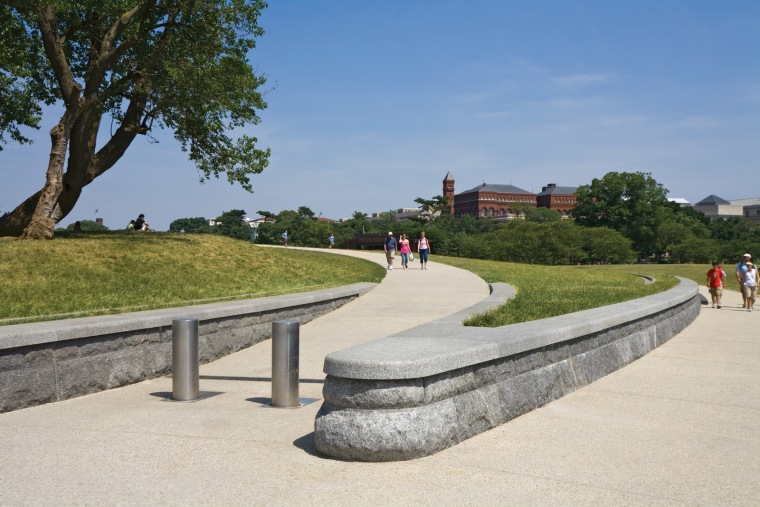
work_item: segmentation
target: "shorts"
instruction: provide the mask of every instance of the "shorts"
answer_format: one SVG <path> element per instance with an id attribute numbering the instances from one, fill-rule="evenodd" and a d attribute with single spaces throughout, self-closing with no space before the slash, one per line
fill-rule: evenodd
<path id="1" fill-rule="evenodd" d="M 388 249 L 386 252 L 386 257 L 389 262 L 394 258 L 395 249 Z"/>
<path id="2" fill-rule="evenodd" d="M 713 296 L 717 297 L 721 297 L 723 291 L 722 287 L 709 287 L 709 293 Z"/>
<path id="3" fill-rule="evenodd" d="M 755 299 L 757 287 L 755 286 L 745 286 L 747 285 L 743 286 L 743 294 L 745 298 L 754 299 Z"/>

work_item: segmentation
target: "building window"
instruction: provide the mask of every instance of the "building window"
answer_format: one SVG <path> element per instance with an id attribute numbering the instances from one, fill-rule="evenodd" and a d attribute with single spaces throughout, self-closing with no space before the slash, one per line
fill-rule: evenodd
<path id="1" fill-rule="evenodd" d="M 484 206 L 481 211 L 481 215 L 482 217 L 486 217 L 487 215 L 487 210 Z"/>

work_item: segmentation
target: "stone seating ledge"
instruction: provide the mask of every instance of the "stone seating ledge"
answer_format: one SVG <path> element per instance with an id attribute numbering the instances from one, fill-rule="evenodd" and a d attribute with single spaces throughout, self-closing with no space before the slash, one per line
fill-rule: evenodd
<path id="1" fill-rule="evenodd" d="M 0 413 L 80 396 L 172 373 L 172 319 L 177 318 L 199 318 L 199 362 L 206 363 L 270 338 L 273 320 L 295 319 L 303 324 L 334 310 L 371 290 L 376 283 L 359 283 L 350 285 L 301 293 L 112 315 L 0 326 Z"/>
<path id="2" fill-rule="evenodd" d="M 696 318 L 701 306 L 697 283 L 681 278 L 679 285 L 665 292 L 635 300 L 536 321 L 494 328 L 465 327 L 460 323 L 467 315 L 481 312 L 503 302 L 515 292 L 507 284 L 493 284 L 491 296 L 479 304 L 453 315 L 380 339 L 329 354 L 325 360 L 324 403 L 315 419 L 315 444 L 321 454 L 342 459 L 365 461 L 391 461 L 418 458 L 446 448 L 567 394 L 633 361 L 670 339 Z"/>

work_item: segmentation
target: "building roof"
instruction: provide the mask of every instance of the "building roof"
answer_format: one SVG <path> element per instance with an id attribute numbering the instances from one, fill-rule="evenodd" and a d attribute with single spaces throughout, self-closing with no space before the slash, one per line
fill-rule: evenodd
<path id="1" fill-rule="evenodd" d="M 699 205 L 715 205 L 720 204 L 725 205 L 732 204 L 726 200 L 715 195 L 710 195 L 701 201 L 696 204 Z"/>
<path id="2" fill-rule="evenodd" d="M 453 176 L 451 175 L 450 171 L 448 171 L 443 181 L 449 181 L 454 180 Z"/>
<path id="3" fill-rule="evenodd" d="M 521 194 L 525 194 L 532 195 L 532 192 L 527 191 L 518 187 L 511 185 L 491 184 L 483 183 L 476 187 L 457 194 L 458 195 L 475 192 L 483 192 L 483 191 L 500 193 Z"/>
<path id="4" fill-rule="evenodd" d="M 755 205 L 760 204 L 760 198 L 742 198 L 744 199 L 739 199 L 731 200 L 730 203 L 732 205 L 740 205 L 744 206 Z"/>
<path id="5" fill-rule="evenodd" d="M 578 187 L 557 186 L 549 186 L 536 195 L 538 196 L 555 194 L 568 195 L 576 194 L 575 193 Z"/>

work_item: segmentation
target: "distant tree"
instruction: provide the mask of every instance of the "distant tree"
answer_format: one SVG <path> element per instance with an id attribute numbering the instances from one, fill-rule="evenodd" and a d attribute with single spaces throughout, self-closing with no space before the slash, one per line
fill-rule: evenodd
<path id="1" fill-rule="evenodd" d="M 259 214 L 259 215 L 268 219 L 276 219 L 277 215 L 271 212 L 267 211 L 260 210 L 256 212 Z"/>
<path id="2" fill-rule="evenodd" d="M 524 210 L 525 219 L 530 221 L 542 223 L 542 222 L 557 221 L 561 220 L 561 214 L 557 210 L 543 207 L 529 207 Z"/>
<path id="3" fill-rule="evenodd" d="M 257 112 L 267 106 L 258 90 L 266 80 L 256 75 L 249 60 L 256 38 L 264 34 L 257 21 L 265 3 L 261 0 L 176 2 L 152 0 L 6 0 L 0 6 L 0 141 L 30 142 L 19 127 L 40 128 L 42 104 L 62 109 L 60 118 L 50 131 L 51 142 L 44 187 L 0 219 L 0 236 L 19 236 L 25 239 L 51 238 L 54 226 L 72 210 L 85 187 L 116 164 L 138 135 L 149 135 L 154 128 L 169 128 L 198 169 L 202 180 L 225 173 L 228 180 L 251 190 L 249 175 L 260 173 L 268 164 L 269 151 L 256 148 L 257 139 L 244 134 L 235 139 L 229 136 L 259 122 Z M 105 141 L 98 136 L 108 133 Z"/>
<path id="4" fill-rule="evenodd" d="M 395 211 L 389 210 L 390 211 L 380 213 L 378 218 L 368 223 L 370 224 L 371 232 L 387 233 L 388 231 L 395 232 L 394 229 L 398 230 L 398 226 L 399 222 Z"/>
<path id="5" fill-rule="evenodd" d="M 657 230 L 662 219 L 661 209 L 669 206 L 666 196 L 668 191 L 647 173 L 627 173 L 609 172 L 601 179 L 594 179 L 590 185 L 581 185 L 575 193 L 576 204 L 571 213 L 577 224 L 589 227 L 608 227 L 618 231 L 631 240 L 634 248 L 641 256 L 649 256 L 657 251 Z"/>
<path id="6" fill-rule="evenodd" d="M 540 224 L 536 231 L 540 239 L 541 249 L 534 256 L 536 260 L 544 263 L 553 265 L 562 264 L 577 264 L 584 256 L 583 248 L 582 227 L 578 226 L 570 220 L 556 220 Z"/>
<path id="7" fill-rule="evenodd" d="M 674 221 L 667 221 L 660 224 L 657 230 L 657 234 L 660 249 L 663 253 L 672 251 L 674 247 L 683 243 L 694 236 L 688 226 Z"/>
<path id="8" fill-rule="evenodd" d="M 250 240 L 251 232 L 250 226 L 244 220 L 246 211 L 234 209 L 223 213 L 215 219 L 216 225 L 210 229 L 213 233 L 244 240 Z"/>
<path id="9" fill-rule="evenodd" d="M 208 220 L 202 217 L 197 217 L 193 218 L 182 218 L 174 220 L 169 227 L 169 231 L 174 232 L 178 232 L 183 231 L 187 233 L 204 232 L 210 232 L 208 222 Z"/>
<path id="10" fill-rule="evenodd" d="M 89 232 L 94 231 L 106 231 L 110 230 L 108 227 L 95 221 L 91 220 L 83 220 L 79 221 L 80 225 L 80 230 Z M 72 223 L 67 226 L 65 230 L 70 231 L 75 230 L 76 223 Z"/>
<path id="11" fill-rule="evenodd" d="M 636 259 L 636 255 L 632 247 L 631 241 L 620 233 L 612 229 L 604 227 L 594 227 L 592 228 L 582 228 L 583 248 L 587 262 L 605 264 L 612 263 L 616 264 L 630 262 Z"/>
<path id="12" fill-rule="evenodd" d="M 422 210 L 426 213 L 418 218 L 425 221 L 435 220 L 436 216 L 449 214 L 451 198 L 450 196 L 435 195 L 432 199 L 416 198 L 415 202 L 419 204 Z"/>
<path id="13" fill-rule="evenodd" d="M 708 264 L 711 259 L 717 259 L 718 253 L 718 248 L 716 242 L 710 239 L 700 238 L 692 236 L 682 242 L 672 247 L 670 251 L 670 257 L 672 261 L 680 263 L 690 262 Z"/>

